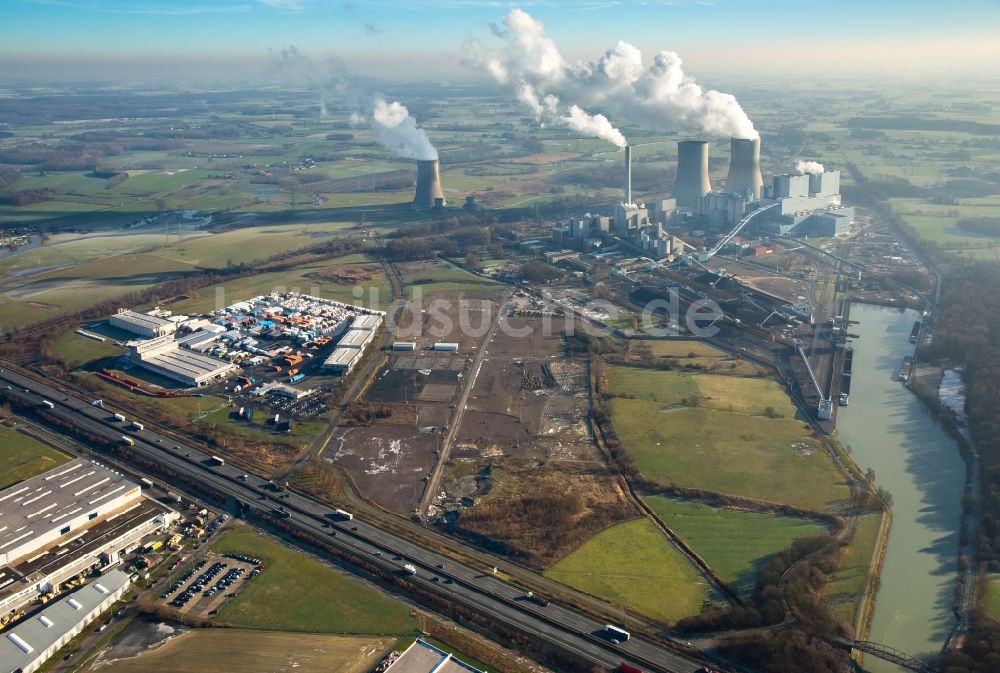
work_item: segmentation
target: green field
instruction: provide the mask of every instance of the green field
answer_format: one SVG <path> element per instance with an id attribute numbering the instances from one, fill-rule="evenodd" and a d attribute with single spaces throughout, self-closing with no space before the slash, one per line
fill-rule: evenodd
<path id="1" fill-rule="evenodd" d="M 863 516 L 858 519 L 858 527 L 841 560 L 837 571 L 830 576 L 829 581 L 824 589 L 824 597 L 838 616 L 853 627 L 859 600 L 865 588 L 868 573 L 874 552 L 881 520 L 881 514 L 876 513 Z"/>
<path id="2" fill-rule="evenodd" d="M 685 616 L 697 613 L 710 597 L 710 587 L 649 519 L 641 519 L 615 525 L 599 533 L 561 560 L 546 572 L 547 576 L 576 588 L 665 623 L 671 623 Z"/>
<path id="3" fill-rule="evenodd" d="M 650 496 L 643 499 L 662 521 L 685 541 L 709 566 L 721 579 L 744 596 L 749 596 L 754 589 L 757 572 L 769 558 L 790 546 L 794 539 L 820 535 L 828 531 L 826 527 L 805 519 L 710 507 L 705 505 L 656 496 Z"/>
<path id="4" fill-rule="evenodd" d="M 384 595 L 355 579 L 348 577 L 301 553 L 284 547 L 246 527 L 238 527 L 224 533 L 211 548 L 217 553 L 245 553 L 262 559 L 266 569 L 218 613 L 217 620 L 227 625 L 270 630 L 368 635 L 387 634 L 395 635 L 413 633 L 415 627 L 407 606 Z"/>
<path id="5" fill-rule="evenodd" d="M 42 473 L 69 461 L 71 457 L 48 446 L 5 425 L 0 425 L 0 490 L 11 485 Z"/>
<path id="6" fill-rule="evenodd" d="M 76 368 L 96 360 L 120 355 L 124 352 L 111 341 L 100 342 L 76 333 L 76 328 L 72 328 L 61 335 L 53 342 L 53 351 L 65 359 L 69 368 Z"/>
<path id="7" fill-rule="evenodd" d="M 654 370 L 631 367 L 611 367 L 609 395 L 653 401 L 666 406 L 688 405 L 761 416 L 769 407 L 773 414 L 793 419 L 796 410 L 785 391 L 771 379 L 744 378 L 711 374 L 696 374 Z"/>
<path id="8" fill-rule="evenodd" d="M 805 424 L 787 418 L 775 419 L 704 408 L 687 407 L 664 409 L 661 403 L 647 400 L 613 399 L 612 418 L 615 429 L 643 476 L 659 483 L 714 491 L 819 510 L 824 510 L 846 499 L 849 491 L 839 471 Z"/>
<path id="9" fill-rule="evenodd" d="M 384 308 L 391 302 L 391 292 L 387 280 L 380 269 L 372 279 L 353 285 L 344 285 L 309 277 L 309 274 L 334 264 L 340 263 L 340 259 L 312 261 L 288 270 L 259 273 L 201 289 L 192 298 L 170 305 L 174 313 L 200 313 L 214 310 L 230 304 L 274 291 L 286 291 L 293 290 L 343 302 L 380 308 Z"/>
<path id="10" fill-rule="evenodd" d="M 1000 573 L 992 573 L 987 576 L 987 583 L 984 601 L 984 606 L 987 612 L 995 619 L 1000 619 Z"/>

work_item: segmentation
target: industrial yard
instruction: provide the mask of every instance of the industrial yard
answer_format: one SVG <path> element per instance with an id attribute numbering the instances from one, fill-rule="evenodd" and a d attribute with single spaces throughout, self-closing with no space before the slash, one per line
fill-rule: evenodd
<path id="1" fill-rule="evenodd" d="M 977 530 L 989 515 L 992 465 L 982 405 L 994 335 L 978 315 L 963 334 L 948 307 L 993 278 L 979 264 L 1000 259 L 995 87 L 967 92 L 811 76 L 796 84 L 771 74 L 702 75 L 698 53 L 646 52 L 623 40 L 592 61 L 559 52 L 562 19 L 549 7 L 489 11 L 469 5 L 452 14 L 480 13 L 461 46 L 462 77 L 374 79 L 361 58 L 346 65 L 311 48 L 268 48 L 266 84 L 3 84 L 0 99 L 0 639 L 0 660 L 27 671 L 273 671 L 561 673 L 682 673 L 761 669 L 836 673 L 905 651 L 910 670 L 977 671 L 958 651 L 980 652 L 1000 608 L 995 556 Z M 321 10 L 385 49 L 402 38 L 384 9 L 293 2 L 189 12 L 204 18 L 279 10 L 284 22 Z M 961 442 L 968 466 L 931 452 Z M 335 49 L 367 50 L 336 31 Z M 912 598 L 901 584 L 899 566 L 912 570 Z M 415 35 L 435 12 L 412 13 Z M 949 289 L 948 274 L 966 274 L 962 290 Z"/>

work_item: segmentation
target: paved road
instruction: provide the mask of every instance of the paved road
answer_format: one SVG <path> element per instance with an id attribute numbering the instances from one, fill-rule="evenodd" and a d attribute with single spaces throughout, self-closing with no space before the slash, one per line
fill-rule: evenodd
<path id="1" fill-rule="evenodd" d="M 442 595 L 454 603 L 465 605 L 486 616 L 529 633 L 609 669 L 624 661 L 650 671 L 665 673 L 693 673 L 702 663 L 636 637 L 617 645 L 600 636 L 604 624 L 555 602 L 543 607 L 524 600 L 523 591 L 490 574 L 485 574 L 361 521 L 340 521 L 333 509 L 293 492 L 277 492 L 270 490 L 268 481 L 255 475 L 242 480 L 243 471 L 230 465 L 219 465 L 207 454 L 149 429 L 131 433 L 113 419 L 111 410 L 98 408 L 77 397 L 68 397 L 47 385 L 5 369 L 0 371 L 0 385 L 9 386 L 8 394 L 40 406 L 43 398 L 55 404 L 49 412 L 81 429 L 117 442 L 123 434 L 135 438 L 134 453 L 236 500 L 243 507 L 270 514 L 278 507 L 289 514 L 284 521 L 291 527 L 326 538 L 331 547 L 368 558 L 371 563 L 388 572 L 401 573 L 404 564 L 414 564 L 418 573 L 408 579 L 421 589 Z"/>
<path id="2" fill-rule="evenodd" d="M 448 430 L 442 441 L 435 466 L 426 484 L 418 509 L 421 519 L 426 519 L 431 501 L 437 492 L 443 470 L 448 460 L 451 448 L 460 428 L 469 397 L 473 389 L 487 351 L 497 328 L 504 316 L 513 290 L 507 287 L 504 292 L 496 315 L 488 331 L 481 340 L 473 359 L 468 375 L 462 384 L 462 390 L 456 403 L 455 411 L 448 426 Z"/>

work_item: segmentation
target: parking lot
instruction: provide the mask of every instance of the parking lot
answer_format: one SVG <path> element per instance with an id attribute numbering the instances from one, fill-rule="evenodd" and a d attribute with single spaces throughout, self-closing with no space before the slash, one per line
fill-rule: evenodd
<path id="1" fill-rule="evenodd" d="M 186 572 L 180 576 L 159 597 L 168 605 L 186 614 L 201 617 L 213 615 L 231 598 L 235 598 L 243 588 L 257 577 L 264 569 L 260 559 L 242 554 L 231 554 L 221 555 L 210 553 L 203 559 L 198 561 Z"/>

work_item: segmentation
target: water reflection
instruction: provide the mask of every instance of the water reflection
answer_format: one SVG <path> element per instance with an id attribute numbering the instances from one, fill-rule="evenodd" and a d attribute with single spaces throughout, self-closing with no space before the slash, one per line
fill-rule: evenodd
<path id="1" fill-rule="evenodd" d="M 861 322 L 851 329 L 861 337 L 855 344 L 851 405 L 839 411 L 838 430 L 842 443 L 851 447 L 853 458 L 864 469 L 873 468 L 878 486 L 886 487 L 893 497 L 893 524 L 869 639 L 923 658 L 936 656 L 956 621 L 952 611 L 957 563 L 958 536 L 965 471 L 965 465 L 954 443 L 946 436 L 917 398 L 894 379 L 904 357 L 914 350 L 908 339 L 914 321 L 920 318 L 917 312 L 856 305 L 851 308 L 851 319 Z M 866 657 L 866 670 L 881 673 L 899 671 L 898 667 Z"/>

